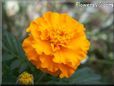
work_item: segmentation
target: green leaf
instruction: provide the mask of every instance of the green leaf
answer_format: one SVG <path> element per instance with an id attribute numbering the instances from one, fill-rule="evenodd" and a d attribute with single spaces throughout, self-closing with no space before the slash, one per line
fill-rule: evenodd
<path id="1" fill-rule="evenodd" d="M 101 76 L 97 74 L 91 69 L 87 67 L 79 69 L 69 78 L 62 78 L 64 79 L 57 78 L 53 79 L 53 78 L 47 83 L 49 84 L 94 84 L 98 83 L 98 84 L 102 82 L 100 82 Z"/>
<path id="2" fill-rule="evenodd" d="M 24 59 L 25 55 L 24 57 L 24 53 L 21 45 L 19 41 L 17 40 L 16 39 L 14 36 L 12 36 L 13 40 L 12 41 L 15 47 L 16 53 L 18 54 L 20 58 Z"/>
<path id="3" fill-rule="evenodd" d="M 4 61 L 8 61 L 13 59 L 15 57 L 10 54 L 6 53 L 5 55 L 4 53 L 2 60 Z"/>
<path id="4" fill-rule="evenodd" d="M 12 35 L 7 32 L 4 32 L 4 37 L 3 35 L 4 39 L 3 40 L 3 44 L 7 45 L 8 49 L 9 49 L 13 52 L 15 52 L 15 48 L 13 42 L 12 43 L 13 38 L 12 40 Z"/>
<path id="5" fill-rule="evenodd" d="M 24 62 L 26 58 L 25 59 L 25 55 L 20 42 L 18 41 L 14 35 L 10 33 L 5 31 L 3 35 L 4 39 L 3 40 L 3 50 L 8 53 L 9 53 L 14 56 L 18 58 L 21 62 Z"/>
<path id="6" fill-rule="evenodd" d="M 25 63 L 21 64 L 21 65 L 19 69 L 19 73 L 23 72 L 27 67 L 27 65 L 28 64 Z"/>
<path id="7" fill-rule="evenodd" d="M 76 71 L 69 80 L 69 82 L 75 84 L 73 83 L 77 83 L 82 84 L 82 83 L 87 84 L 92 83 L 92 84 L 96 82 L 96 83 L 99 82 L 100 78 L 101 80 L 101 76 L 95 73 L 94 72 L 92 69 L 85 67 L 87 68 L 82 68 Z"/>
<path id="8" fill-rule="evenodd" d="M 20 65 L 20 64 L 19 60 L 12 61 L 12 64 L 10 66 L 11 70 L 12 70 L 19 67 Z"/>

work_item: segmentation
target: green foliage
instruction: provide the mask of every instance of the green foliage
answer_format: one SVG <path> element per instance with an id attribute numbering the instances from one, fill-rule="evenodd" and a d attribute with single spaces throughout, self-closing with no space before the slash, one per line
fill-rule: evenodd
<path id="1" fill-rule="evenodd" d="M 85 67 L 86 68 L 81 68 L 76 71 L 70 78 L 66 79 L 67 78 L 63 79 L 58 79 L 56 78 L 55 80 L 53 79 L 47 83 L 50 84 L 100 84 L 101 82 L 100 83 L 101 76 L 100 75 L 95 73 L 91 68 Z"/>
<path id="2" fill-rule="evenodd" d="M 4 66 L 3 71 L 3 77 L 4 75 L 7 79 L 8 77 L 9 79 L 9 75 L 6 74 L 10 74 L 7 72 L 12 72 L 10 73 L 14 75 L 11 75 L 16 78 L 15 79 L 16 81 L 17 75 L 19 75 L 19 73 L 25 70 L 25 68 L 26 70 L 28 66 L 27 65 L 26 58 L 23 51 L 21 44 L 16 38 L 16 37 L 11 34 L 8 32 L 4 31 L 3 34 L 3 40 L 2 38 L 3 42 L 3 48 L 2 46 L 3 50 L 3 68 Z M 17 70 L 17 72 L 15 71 L 13 70 Z M 11 78 L 13 77 L 10 77 L 10 79 Z M 15 82 L 14 80 L 13 82 Z"/>

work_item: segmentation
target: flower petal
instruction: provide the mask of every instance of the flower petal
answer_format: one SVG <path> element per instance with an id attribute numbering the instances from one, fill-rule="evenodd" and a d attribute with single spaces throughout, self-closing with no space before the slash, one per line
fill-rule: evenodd
<path id="1" fill-rule="evenodd" d="M 41 67 L 47 69 L 48 71 L 55 72 L 57 69 L 55 62 L 54 64 L 52 60 L 53 57 L 52 56 L 44 55 L 40 55 L 40 57 L 39 57 L 42 64 L 41 63 Z"/>
<path id="2" fill-rule="evenodd" d="M 60 76 L 59 74 L 60 78 L 67 77 L 67 78 L 71 76 L 75 71 L 75 69 L 73 69 L 63 64 L 60 64 L 59 67 L 61 71 Z M 77 67 L 76 66 L 76 68 L 77 68 Z"/>
<path id="3" fill-rule="evenodd" d="M 62 50 L 55 52 L 54 55 L 53 61 L 57 63 L 62 63 L 70 65 L 68 66 L 72 65 L 74 67 L 80 64 L 80 62 L 78 58 L 80 58 L 80 56 L 77 56 L 75 52 L 71 50 L 67 49 L 62 49 Z M 69 64 L 70 63 L 72 64 Z"/>
<path id="4" fill-rule="evenodd" d="M 52 51 L 50 44 L 48 42 L 40 40 L 36 40 L 35 42 L 34 40 L 34 44 L 33 42 L 32 46 L 36 51 L 37 53 L 41 55 L 41 54 L 46 53 L 44 54 L 49 55 L 53 52 Z"/>
<path id="5" fill-rule="evenodd" d="M 50 24 L 52 27 L 57 28 L 60 22 L 59 23 L 60 19 L 59 21 L 60 18 L 60 15 L 58 13 L 54 12 L 55 13 L 47 12 L 43 15 L 44 20 L 48 22 L 50 22 Z"/>
<path id="6" fill-rule="evenodd" d="M 79 59 L 81 60 L 85 59 L 87 52 L 87 51 L 89 48 L 90 44 L 88 40 L 83 36 L 79 37 L 78 37 L 71 40 L 68 44 L 67 48 L 68 48 L 75 51 L 77 55 L 81 56 L 80 57 Z"/>
<path id="7" fill-rule="evenodd" d="M 33 40 L 34 39 L 30 36 L 31 37 L 26 38 L 23 43 L 23 45 L 22 45 L 25 52 L 27 56 L 27 57 L 34 65 L 38 65 L 39 68 L 41 62 L 40 61 L 38 57 L 39 57 L 39 56 L 35 50 L 36 49 L 32 48 L 31 44 Z"/>

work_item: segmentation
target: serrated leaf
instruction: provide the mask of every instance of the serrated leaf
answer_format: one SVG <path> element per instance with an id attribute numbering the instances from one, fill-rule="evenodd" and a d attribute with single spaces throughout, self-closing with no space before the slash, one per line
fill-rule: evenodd
<path id="1" fill-rule="evenodd" d="M 6 53 L 7 54 L 4 54 L 2 59 L 3 61 L 7 61 L 13 59 L 15 57 L 10 54 Z"/>
<path id="2" fill-rule="evenodd" d="M 14 46 L 12 42 L 12 34 L 11 36 L 8 32 L 4 32 L 4 38 L 3 42 L 4 40 L 6 45 L 7 43 L 7 47 L 13 51 L 14 53 L 15 51 L 15 50 Z"/>
<path id="3" fill-rule="evenodd" d="M 92 69 L 88 68 L 81 68 L 83 69 L 79 69 L 79 70 L 74 73 L 76 74 L 73 74 L 71 78 L 69 80 L 70 83 L 87 83 L 92 82 L 90 83 L 95 82 L 96 82 L 100 80 L 101 78 L 101 76 L 97 74 L 94 73 Z"/>
<path id="4" fill-rule="evenodd" d="M 18 40 L 16 40 L 16 39 L 13 35 L 12 37 L 12 41 L 14 45 L 16 52 L 20 57 L 21 58 L 23 58 L 23 55 L 21 47 L 19 44 Z"/>
<path id="5" fill-rule="evenodd" d="M 86 74 L 86 76 L 89 72 L 89 74 L 93 73 L 93 70 L 89 69 L 91 68 L 86 67 L 84 68 L 78 69 L 71 77 L 71 78 L 75 78 L 79 76 L 84 75 Z"/>
<path id="6" fill-rule="evenodd" d="M 11 70 L 12 70 L 19 67 L 20 65 L 20 64 L 19 60 L 12 61 L 12 64 L 10 66 Z"/>
<path id="7" fill-rule="evenodd" d="M 25 56 L 20 42 L 17 40 L 16 40 L 15 36 L 14 36 L 11 34 L 7 32 L 4 32 L 3 46 L 3 51 L 4 49 L 6 53 L 7 50 L 7 53 L 10 53 L 16 56 L 22 61 L 26 60 L 25 59 Z"/>

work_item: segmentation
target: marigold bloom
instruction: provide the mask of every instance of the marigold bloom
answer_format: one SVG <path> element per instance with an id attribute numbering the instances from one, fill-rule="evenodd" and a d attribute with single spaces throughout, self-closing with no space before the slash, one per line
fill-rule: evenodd
<path id="1" fill-rule="evenodd" d="M 23 72 L 23 73 L 19 75 L 17 82 L 17 84 L 30 85 L 32 85 L 34 82 L 32 74 L 30 74 L 27 72 Z"/>
<path id="2" fill-rule="evenodd" d="M 26 31 L 29 32 L 29 36 L 24 40 L 23 44 L 23 48 L 29 60 L 39 69 L 45 72 L 47 72 L 53 75 L 58 75 L 60 78 L 67 77 L 67 78 L 71 76 L 75 71 L 79 65 L 82 60 L 86 58 L 87 51 L 89 48 L 90 44 L 86 37 L 85 33 L 85 29 L 83 25 L 65 13 L 61 14 L 54 12 L 46 12 L 43 16 L 36 19 L 32 21 L 30 25 L 27 29 Z"/>

